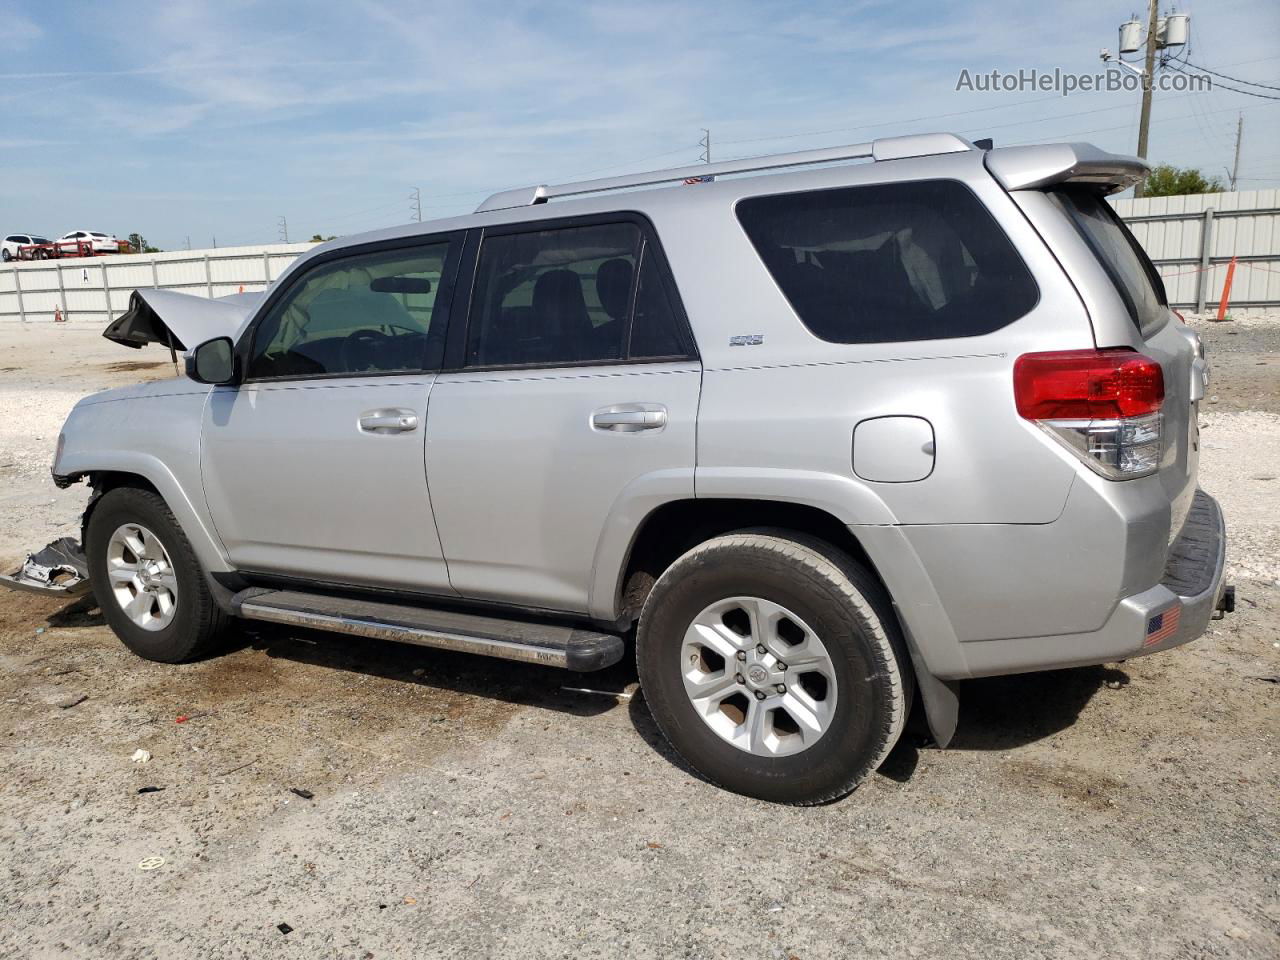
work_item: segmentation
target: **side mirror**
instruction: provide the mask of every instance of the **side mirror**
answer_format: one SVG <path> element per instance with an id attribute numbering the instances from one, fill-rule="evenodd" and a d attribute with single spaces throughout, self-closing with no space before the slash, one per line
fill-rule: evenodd
<path id="1" fill-rule="evenodd" d="M 219 385 L 234 383 L 237 379 L 234 346 L 230 337 L 219 337 L 202 343 L 196 347 L 186 359 L 186 373 L 189 378 L 200 383 Z"/>

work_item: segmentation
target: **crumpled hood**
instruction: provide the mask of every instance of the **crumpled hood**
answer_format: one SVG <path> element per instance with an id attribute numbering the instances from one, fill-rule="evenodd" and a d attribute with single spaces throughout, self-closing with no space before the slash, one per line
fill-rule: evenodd
<path id="1" fill-rule="evenodd" d="M 207 340 L 221 336 L 237 337 L 262 299 L 262 293 L 241 294 L 215 299 L 158 289 L 139 289 L 132 292 L 128 310 L 110 323 L 103 333 L 105 338 L 132 348 L 138 348 L 153 342 L 186 352 Z"/>

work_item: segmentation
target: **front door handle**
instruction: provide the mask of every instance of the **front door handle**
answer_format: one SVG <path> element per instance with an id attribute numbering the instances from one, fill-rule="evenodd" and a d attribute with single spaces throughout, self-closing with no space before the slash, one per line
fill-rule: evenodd
<path id="1" fill-rule="evenodd" d="M 406 433 L 416 431 L 418 424 L 418 416 L 413 410 L 397 408 L 370 411 L 361 415 L 358 422 L 360 431 L 376 434 L 385 434 Z"/>
<path id="2" fill-rule="evenodd" d="M 653 403 L 618 404 L 595 411 L 591 418 L 591 426 L 598 430 L 614 432 L 633 433 L 642 431 L 661 430 L 667 425 L 667 411 L 664 405 Z"/>

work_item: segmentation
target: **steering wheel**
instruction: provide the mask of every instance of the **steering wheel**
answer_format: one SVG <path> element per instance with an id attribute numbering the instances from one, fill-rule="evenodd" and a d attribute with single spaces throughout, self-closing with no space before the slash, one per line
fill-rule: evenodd
<path id="1" fill-rule="evenodd" d="M 346 336 L 341 343 L 340 354 L 344 369 L 350 372 L 363 371 L 374 367 L 379 353 L 390 337 L 378 330 L 363 328 L 354 331 Z"/>

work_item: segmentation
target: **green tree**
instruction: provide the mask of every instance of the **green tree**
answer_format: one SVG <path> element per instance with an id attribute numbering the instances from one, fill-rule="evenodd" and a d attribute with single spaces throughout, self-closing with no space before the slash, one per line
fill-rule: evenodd
<path id="1" fill-rule="evenodd" d="M 1144 188 L 1144 197 L 1172 196 L 1223 192 L 1224 188 L 1219 178 L 1206 178 L 1198 169 L 1190 168 L 1181 169 L 1169 164 L 1160 164 L 1155 167 L 1147 179 Z"/>
<path id="2" fill-rule="evenodd" d="M 325 237 L 317 233 L 311 237 L 311 242 L 318 243 L 335 239 L 335 236 Z"/>
<path id="3" fill-rule="evenodd" d="M 130 234 L 127 239 L 129 245 L 133 252 L 138 253 L 151 253 L 162 252 L 160 249 L 149 245 L 141 234 L 135 232 Z"/>

